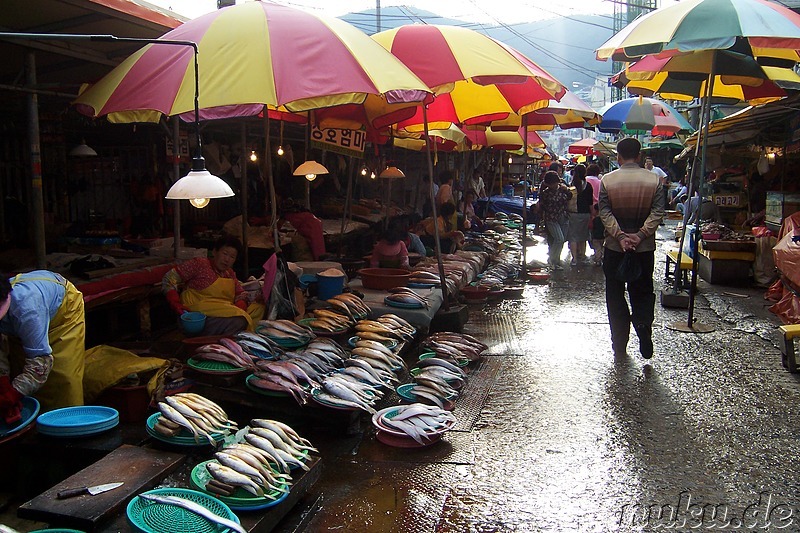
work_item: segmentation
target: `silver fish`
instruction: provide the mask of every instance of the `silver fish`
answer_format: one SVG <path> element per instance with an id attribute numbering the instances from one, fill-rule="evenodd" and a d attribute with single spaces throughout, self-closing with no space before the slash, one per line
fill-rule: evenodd
<path id="1" fill-rule="evenodd" d="M 247 533 L 247 531 L 238 523 L 218 515 L 212 512 L 207 508 L 201 505 L 186 499 L 175 496 L 167 496 L 151 494 L 139 494 L 138 497 L 148 501 L 159 503 L 163 505 L 171 505 L 183 508 L 210 521 L 228 528 L 238 533 Z"/>

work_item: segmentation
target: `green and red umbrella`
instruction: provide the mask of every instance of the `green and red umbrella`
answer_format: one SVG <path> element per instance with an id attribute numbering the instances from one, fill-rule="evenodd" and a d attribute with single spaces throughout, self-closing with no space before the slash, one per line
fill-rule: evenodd
<path id="1" fill-rule="evenodd" d="M 646 55 L 658 54 L 664 51 L 722 50 L 731 48 L 744 40 L 749 47 L 762 50 L 757 55 L 770 56 L 769 49 L 800 50 L 800 15 L 780 4 L 767 0 L 684 0 L 678 3 L 658 9 L 639 17 L 612 37 L 595 51 L 598 60 L 634 61 Z"/>

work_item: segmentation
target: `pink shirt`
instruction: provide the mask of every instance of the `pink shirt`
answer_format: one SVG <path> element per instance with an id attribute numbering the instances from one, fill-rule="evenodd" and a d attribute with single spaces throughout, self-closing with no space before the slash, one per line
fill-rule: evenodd
<path id="1" fill-rule="evenodd" d="M 599 177 L 595 176 L 590 176 L 586 175 L 586 181 L 592 186 L 593 192 L 593 202 L 594 204 L 598 203 L 599 198 L 600 188 L 601 181 Z"/>
<path id="2" fill-rule="evenodd" d="M 371 268 L 378 268 L 381 261 L 399 261 L 401 266 L 407 268 L 409 267 L 408 249 L 402 240 L 390 245 L 384 240 L 379 240 L 376 244 L 373 250 L 370 262 Z"/>

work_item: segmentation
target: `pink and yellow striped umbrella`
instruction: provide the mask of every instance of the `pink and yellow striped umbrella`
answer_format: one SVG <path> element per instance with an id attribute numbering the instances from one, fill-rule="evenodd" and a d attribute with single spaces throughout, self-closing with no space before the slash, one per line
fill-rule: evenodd
<path id="1" fill-rule="evenodd" d="M 363 105 L 370 120 L 375 120 L 399 108 L 416 106 L 431 94 L 428 87 L 398 60 L 364 33 L 342 20 L 317 15 L 265 1 L 249 2 L 216 11 L 187 22 L 164 35 L 163 39 L 190 41 L 198 44 L 199 82 L 199 103 L 202 119 L 255 115 L 267 109 L 292 112 L 346 105 Z M 110 73 L 81 94 L 75 102 L 81 111 L 91 116 L 107 116 L 111 122 L 158 121 L 160 117 L 194 113 L 194 61 L 192 48 L 149 44 L 128 58 Z"/>
<path id="2" fill-rule="evenodd" d="M 433 129 L 446 129 L 449 123 L 462 124 L 487 124 L 495 120 L 502 120 L 513 114 L 525 114 L 546 106 L 553 99 L 560 100 L 566 92 L 565 87 L 555 78 L 528 58 L 512 48 L 476 31 L 454 26 L 420 25 L 407 25 L 373 35 L 373 39 L 382 45 L 401 61 L 437 94 L 436 100 L 427 108 L 429 125 Z M 421 110 L 417 110 L 417 114 L 403 125 L 407 130 L 423 123 Z"/>

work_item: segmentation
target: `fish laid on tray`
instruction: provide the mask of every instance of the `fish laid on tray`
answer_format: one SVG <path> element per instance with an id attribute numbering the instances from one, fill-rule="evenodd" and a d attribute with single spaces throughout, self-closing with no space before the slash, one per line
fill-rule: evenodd
<path id="1" fill-rule="evenodd" d="M 317 337 L 310 328 L 300 325 L 290 320 L 282 319 L 278 320 L 259 320 L 256 326 L 256 332 L 260 334 L 264 335 L 277 342 L 299 342 L 304 344 Z"/>
<path id="2" fill-rule="evenodd" d="M 382 395 L 380 388 L 364 382 L 348 374 L 333 374 L 322 381 L 322 388 L 313 395 L 316 399 L 328 404 L 343 408 L 361 409 L 373 414 L 377 413 L 373 406 Z"/>
<path id="3" fill-rule="evenodd" d="M 470 335 L 462 333 L 446 332 L 438 332 L 425 339 L 421 344 L 422 347 L 428 348 L 436 353 L 437 357 L 451 361 L 457 364 L 462 364 L 480 359 L 481 353 L 489 347 L 482 343 Z"/>
<path id="4" fill-rule="evenodd" d="M 334 296 L 330 299 L 326 300 L 329 305 L 335 310 L 350 316 L 353 320 L 370 315 L 371 310 L 363 301 L 363 300 L 354 294 L 350 293 L 343 293 Z"/>
<path id="5" fill-rule="evenodd" d="M 245 352 L 260 359 L 277 359 L 283 353 L 283 349 L 268 337 L 252 332 L 244 331 L 237 334 L 234 339 L 242 348 Z"/>
<path id="6" fill-rule="evenodd" d="M 237 429 L 236 423 L 228 418 L 227 414 L 220 406 L 204 397 L 193 393 L 179 393 L 174 395 L 167 396 L 164 401 L 158 403 L 158 408 L 161 413 L 156 422 L 153 429 L 160 434 L 167 437 L 176 437 L 183 429 L 191 433 L 197 443 L 202 443 L 206 441 L 213 446 L 217 444 L 211 433 L 229 434 Z"/>
<path id="7" fill-rule="evenodd" d="M 206 486 L 206 490 L 229 497 L 239 487 L 258 497 L 263 496 L 271 499 L 275 499 L 288 492 L 291 485 L 290 468 L 297 467 L 308 470 L 307 464 L 311 453 L 319 453 L 308 440 L 301 437 L 290 426 L 274 420 L 264 419 L 253 419 L 243 435 L 243 442 L 234 443 L 224 448 L 215 454 L 215 461 L 207 462 L 206 467 L 212 479 Z M 278 495 L 271 495 L 272 491 L 277 491 Z"/>
<path id="8" fill-rule="evenodd" d="M 422 401 L 430 403 L 444 409 L 446 403 L 457 399 L 459 395 L 459 389 L 465 384 L 465 378 L 461 372 L 457 372 L 438 365 L 432 365 L 419 368 L 415 373 L 413 385 L 406 390 Z"/>
<path id="9" fill-rule="evenodd" d="M 216 343 L 212 343 L 199 347 L 193 355 L 193 358 L 203 360 L 213 361 L 226 363 L 236 368 L 251 369 L 255 369 L 255 362 L 258 358 L 244 351 L 243 347 L 238 343 L 228 338 L 223 337 Z"/>
<path id="10" fill-rule="evenodd" d="M 314 329 L 331 332 L 341 331 L 352 326 L 355 322 L 352 316 L 343 314 L 335 310 L 325 309 L 318 309 L 311 312 L 314 316 L 314 320 L 307 323 L 307 325 Z"/>
<path id="11" fill-rule="evenodd" d="M 428 444 L 431 438 L 448 430 L 457 421 L 452 413 L 435 406 L 430 406 L 419 403 L 388 408 L 383 410 L 374 418 L 374 422 L 378 429 L 384 430 L 388 429 L 404 433 L 422 445 Z M 390 412 L 393 416 L 387 416 Z"/>
<path id="12" fill-rule="evenodd" d="M 395 287 L 388 290 L 391 293 L 385 297 L 385 301 L 408 305 L 418 305 L 421 307 L 429 308 L 428 300 L 412 289 L 405 287 Z"/>

